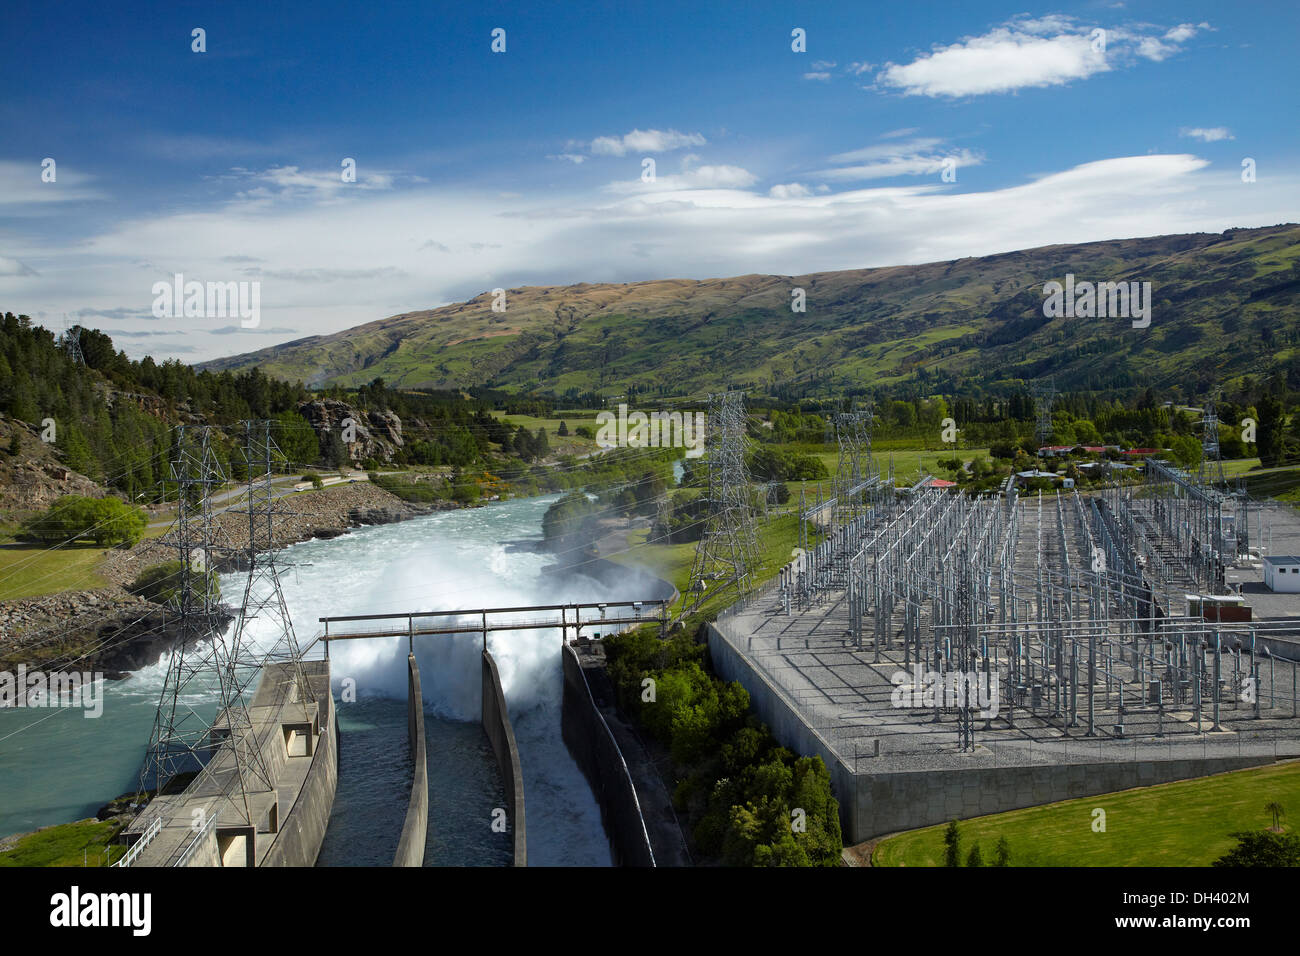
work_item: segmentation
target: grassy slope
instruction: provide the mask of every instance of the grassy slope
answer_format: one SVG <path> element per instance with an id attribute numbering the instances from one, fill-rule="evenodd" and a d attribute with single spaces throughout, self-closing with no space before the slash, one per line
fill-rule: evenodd
<path id="1" fill-rule="evenodd" d="M 85 820 L 44 828 L 19 838 L 11 850 L 0 852 L 0 867 L 81 867 L 87 863 L 91 866 L 108 865 L 120 858 L 127 851 L 124 846 L 108 845 L 122 828 L 122 823 L 111 821 Z"/>
<path id="2" fill-rule="evenodd" d="M 612 561 L 641 568 L 671 583 L 684 595 L 689 587 L 689 577 L 697 546 L 695 542 L 668 545 L 646 544 L 647 530 L 641 529 L 627 535 L 627 551 L 606 556 Z M 773 577 L 782 565 L 790 560 L 792 550 L 798 545 L 798 520 L 793 513 L 774 514 L 768 522 L 759 521 L 756 526 L 760 563 L 756 581 L 762 583 Z M 699 619 L 709 618 L 736 599 L 733 591 L 705 601 L 694 613 Z M 682 599 L 672 609 L 677 612 L 682 606 Z"/>
<path id="3" fill-rule="evenodd" d="M 1300 226 L 1285 226 L 1212 235 L 1171 236 L 1049 247 L 975 259 L 792 277 L 755 275 L 702 281 L 684 280 L 510 289 L 506 314 L 492 313 L 488 294 L 444 308 L 395 316 L 341 333 L 210 363 L 215 368 L 260 364 L 265 372 L 287 378 L 355 384 L 381 375 L 392 384 L 450 387 L 489 383 L 511 388 L 619 388 L 633 382 L 679 394 L 736 383 L 750 387 L 815 378 L 829 388 L 888 383 L 912 376 L 918 368 L 956 373 L 987 384 L 1055 373 L 1058 389 L 1099 387 L 1104 383 L 1139 385 L 1197 384 L 1259 374 L 1292 361 L 1294 348 L 1277 338 L 1267 345 L 1261 325 L 1280 329 L 1297 318 L 1296 293 L 1300 288 Z M 1125 319 L 1053 319 L 1042 317 L 1042 284 L 1068 272 L 1086 279 L 1152 281 L 1154 303 L 1151 328 L 1134 331 Z M 790 288 L 807 289 L 808 312 L 790 313 Z"/>
<path id="4" fill-rule="evenodd" d="M 1085 798 L 960 821 L 962 862 L 972 843 L 979 842 L 986 863 L 991 860 L 998 837 L 1007 837 L 1012 866 L 1206 866 L 1236 845 L 1229 833 L 1272 825 L 1263 805 L 1274 799 L 1293 812 L 1300 812 L 1300 762 L 1293 761 L 1263 768 Z M 906 832 L 881 842 L 873 853 L 873 865 L 918 867 L 943 865 L 945 825 Z M 1106 810 L 1106 832 L 1092 831 L 1094 807 Z"/>

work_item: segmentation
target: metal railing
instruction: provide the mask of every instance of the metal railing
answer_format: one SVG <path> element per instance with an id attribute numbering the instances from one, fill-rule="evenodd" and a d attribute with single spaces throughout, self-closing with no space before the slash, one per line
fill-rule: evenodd
<path id="1" fill-rule="evenodd" d="M 130 847 L 125 855 L 111 866 L 120 867 L 129 867 L 145 848 L 162 829 L 162 817 L 156 815 L 138 840 Z"/>

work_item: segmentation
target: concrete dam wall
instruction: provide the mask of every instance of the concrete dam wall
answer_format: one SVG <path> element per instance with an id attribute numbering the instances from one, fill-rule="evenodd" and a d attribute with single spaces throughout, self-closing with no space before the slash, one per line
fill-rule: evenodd
<path id="1" fill-rule="evenodd" d="M 280 832 L 261 866 L 314 866 L 330 819 L 337 785 L 338 765 L 338 734 L 336 710 L 332 696 L 327 661 L 326 665 L 321 673 L 307 673 L 317 697 L 321 718 L 315 732 L 305 743 L 308 748 L 314 746 L 311 765 L 294 802 L 280 826 Z M 304 671 L 310 665 L 304 662 Z"/>
<path id="2" fill-rule="evenodd" d="M 337 781 L 338 737 L 328 661 L 303 661 L 300 673 L 288 663 L 266 665 L 248 709 L 248 743 L 257 748 L 270 781 L 250 788 L 246 796 L 230 783 L 240 775 L 237 753 L 228 740 L 216 747 L 202 771 L 182 791 L 157 795 L 123 833 L 125 842 L 132 844 L 135 866 L 314 866 L 332 811 Z M 219 717 L 212 732 L 217 740 L 229 732 L 229 721 Z M 205 821 L 196 831 L 195 821 Z"/>
<path id="3" fill-rule="evenodd" d="M 562 652 L 564 678 L 562 732 L 565 743 L 589 782 L 601 808 L 603 824 L 614 850 L 616 864 L 622 866 L 656 866 L 655 856 L 643 817 L 637 792 L 627 765 L 610 728 L 597 707 L 588 682 L 573 648 L 566 644 Z"/>
<path id="4" fill-rule="evenodd" d="M 412 785 L 408 808 L 393 865 L 397 867 L 422 867 L 424 862 L 429 809 L 429 801 L 424 710 L 419 668 L 412 652 L 408 657 L 408 731 L 413 767 Z"/>
<path id="5" fill-rule="evenodd" d="M 496 757 L 506 797 L 508 815 L 513 835 L 513 866 L 527 866 L 524 788 L 518 750 L 496 664 L 490 652 L 484 649 L 482 653 L 482 723 Z"/>

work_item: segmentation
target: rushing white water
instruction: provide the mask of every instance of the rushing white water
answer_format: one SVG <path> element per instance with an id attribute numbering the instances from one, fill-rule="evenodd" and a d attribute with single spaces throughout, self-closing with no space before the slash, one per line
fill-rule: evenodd
<path id="1" fill-rule="evenodd" d="M 306 542 L 285 550 L 282 583 L 299 642 L 305 645 L 320 629 L 321 616 L 594 601 L 623 597 L 593 579 L 542 574 L 552 557 L 507 546 L 510 541 L 540 537 L 540 521 L 553 496 L 432 515 L 397 524 L 359 529 L 335 540 Z M 0 835 L 84 816 L 116 794 L 133 788 L 168 663 L 164 660 L 106 688 L 103 718 L 83 719 L 78 711 L 0 711 L 0 744 Z M 524 776 L 530 863 L 560 865 L 610 865 L 596 801 L 561 740 L 561 644 L 556 631 L 494 633 L 488 640 L 499 669 L 519 747 Z M 480 710 L 480 636 L 417 637 L 416 650 L 427 708 L 453 720 L 478 721 Z M 361 695 L 405 698 L 405 638 L 339 642 L 330 647 L 336 699 L 343 679 L 353 679 Z M 242 599 L 243 576 L 225 575 L 221 585 L 229 601 Z M 272 620 L 250 623 L 253 647 L 265 649 Z M 211 715 L 212 704 L 196 699 Z M 33 720 L 57 714 L 33 727 Z"/>

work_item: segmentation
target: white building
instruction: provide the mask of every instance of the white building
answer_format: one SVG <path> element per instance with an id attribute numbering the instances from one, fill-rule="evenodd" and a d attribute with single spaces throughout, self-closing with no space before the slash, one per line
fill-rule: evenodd
<path id="1" fill-rule="evenodd" d="M 1271 555 L 1263 558 L 1265 583 L 1271 591 L 1279 593 L 1300 593 L 1300 556 Z"/>

